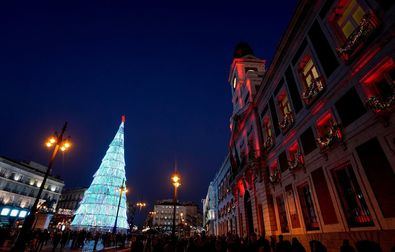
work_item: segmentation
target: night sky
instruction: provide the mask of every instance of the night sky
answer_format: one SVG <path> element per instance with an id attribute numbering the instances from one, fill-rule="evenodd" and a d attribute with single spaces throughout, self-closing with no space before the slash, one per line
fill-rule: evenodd
<path id="1" fill-rule="evenodd" d="M 61 176 L 67 187 L 88 186 L 121 122 L 121 115 L 126 114 L 125 134 L 126 172 L 131 200 L 146 200 L 151 208 L 153 201 L 172 197 L 169 179 L 176 158 L 182 176 L 181 199 L 198 202 L 205 197 L 209 183 L 220 166 L 226 154 L 229 135 L 229 119 L 232 109 L 230 87 L 227 80 L 235 44 L 241 41 L 248 42 L 254 50 L 256 56 L 266 59 L 269 63 L 294 10 L 296 1 L 223 1 L 199 1 L 194 6 L 188 1 L 175 2 L 169 1 L 154 2 L 117 0 L 113 1 L 52 1 L 36 3 L 27 3 L 4 1 L 0 2 L 0 155 L 20 160 L 33 160 L 44 164 L 48 162 L 49 152 L 43 145 L 46 137 L 56 130 L 60 130 L 65 120 L 70 123 L 66 134 L 71 136 L 74 145 L 71 151 L 56 160 L 53 173 Z"/>

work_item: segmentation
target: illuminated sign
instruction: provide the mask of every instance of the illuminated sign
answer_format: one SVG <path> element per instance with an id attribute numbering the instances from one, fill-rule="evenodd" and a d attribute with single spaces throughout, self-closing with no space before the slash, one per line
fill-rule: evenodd
<path id="1" fill-rule="evenodd" d="M 24 218 L 29 214 L 29 210 L 25 209 L 16 208 L 4 207 L 0 212 L 0 216 L 7 216 L 11 217 Z"/>
<path id="2" fill-rule="evenodd" d="M 2 216 L 7 216 L 10 212 L 10 208 L 3 208 L 0 214 Z"/>
<path id="3" fill-rule="evenodd" d="M 20 210 L 14 209 L 12 210 L 11 211 L 10 216 L 12 217 L 16 217 L 18 215 L 19 211 Z"/>
<path id="4" fill-rule="evenodd" d="M 25 210 L 21 210 L 19 214 L 20 219 L 21 218 L 25 218 L 28 212 Z"/>

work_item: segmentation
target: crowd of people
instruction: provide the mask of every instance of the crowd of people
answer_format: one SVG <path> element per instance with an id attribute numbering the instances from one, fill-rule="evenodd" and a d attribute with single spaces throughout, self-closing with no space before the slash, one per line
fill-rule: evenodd
<path id="1" fill-rule="evenodd" d="M 194 237 L 176 239 L 175 241 L 169 236 L 136 236 L 132 237 L 131 248 L 130 246 L 132 252 L 166 252 L 170 251 L 185 252 L 205 251 L 210 252 L 289 252 L 305 252 L 306 250 L 300 242 L 295 238 L 290 242 L 285 240 L 280 235 L 277 243 L 274 239 L 270 241 L 262 237 L 257 237 L 254 233 L 247 238 L 241 238 L 237 235 L 229 234 L 226 236 L 206 236 L 203 232 L 203 234 L 192 236 Z"/>
<path id="2" fill-rule="evenodd" d="M 33 232 L 28 247 L 30 251 L 38 252 L 49 248 L 53 251 L 73 250 L 80 251 L 97 251 L 113 247 L 121 248 L 135 252 L 193 252 L 197 251 L 212 252 L 301 252 L 309 251 L 316 252 L 327 252 L 326 248 L 320 241 L 310 241 L 307 249 L 302 245 L 298 239 L 294 237 L 291 241 L 286 240 L 282 235 L 276 237 L 272 236 L 269 240 L 264 237 L 253 234 L 247 237 L 243 238 L 231 233 L 225 236 L 207 236 L 204 232 L 190 237 L 173 238 L 169 235 L 161 234 L 157 233 L 153 234 L 143 234 L 139 233 L 126 235 L 121 233 L 115 234 L 103 232 L 91 232 L 83 230 L 77 231 L 67 229 L 63 231 L 59 230 L 54 230 L 50 232 L 47 230 L 37 230 Z M 344 240 L 343 245 L 339 248 L 339 252 L 371 252 L 382 251 L 379 247 L 373 247 L 374 243 L 367 241 L 358 245 L 356 243 L 356 249 L 350 245 L 349 240 Z M 0 228 L 0 248 L 8 240 L 11 245 L 17 234 L 15 230 L 3 229 Z"/>

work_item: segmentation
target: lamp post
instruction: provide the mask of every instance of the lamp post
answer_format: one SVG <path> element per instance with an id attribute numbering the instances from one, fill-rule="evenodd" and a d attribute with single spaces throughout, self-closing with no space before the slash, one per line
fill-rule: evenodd
<path id="1" fill-rule="evenodd" d="M 175 227 L 176 213 L 177 195 L 177 190 L 178 188 L 181 184 L 180 180 L 180 176 L 177 174 L 173 174 L 171 178 L 172 184 L 174 188 L 173 201 L 173 214 L 172 231 L 172 236 L 175 241 Z"/>
<path id="2" fill-rule="evenodd" d="M 119 212 L 120 205 L 123 193 L 125 193 L 126 195 L 127 189 L 125 185 L 125 179 L 123 179 L 122 184 L 119 188 L 118 190 L 119 192 L 119 199 L 116 215 L 114 226 L 112 231 L 114 235 L 116 233 L 117 225 L 118 216 Z"/>
<path id="3" fill-rule="evenodd" d="M 38 204 L 45 186 L 48 177 L 50 173 L 55 159 L 57 155 L 59 150 L 64 152 L 70 148 L 71 144 L 69 138 L 64 138 L 64 134 L 66 130 L 67 126 L 67 122 L 66 121 L 59 136 L 55 131 L 55 135 L 50 137 L 45 144 L 47 148 L 53 148 L 52 154 L 45 174 L 38 193 L 35 200 L 34 204 L 30 210 L 30 214 L 26 217 L 23 224 L 13 248 L 12 247 L 12 251 L 25 251 L 26 242 L 30 239 L 30 235 L 32 227 L 34 222 Z"/>

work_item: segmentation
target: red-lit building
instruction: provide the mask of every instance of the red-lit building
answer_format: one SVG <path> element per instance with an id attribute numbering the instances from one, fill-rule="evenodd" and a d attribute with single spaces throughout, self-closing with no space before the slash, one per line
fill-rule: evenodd
<path id="1" fill-rule="evenodd" d="M 255 57 L 250 47 L 242 42 L 236 48 L 230 71 L 229 82 L 232 89 L 233 113 L 231 117 L 231 134 L 229 148 L 232 169 L 228 187 L 233 193 L 238 235 L 244 236 L 253 232 L 267 236 L 283 234 L 286 239 L 297 238 L 309 249 L 312 240 L 326 247 L 328 251 L 338 251 L 344 239 L 349 239 L 352 246 L 360 246 L 361 240 L 368 240 L 377 244 L 386 252 L 395 245 L 395 122 L 395 58 L 394 26 L 395 6 L 393 1 L 365 0 L 328 0 L 324 1 L 300 1 L 287 29 L 282 37 L 270 66 L 266 69 L 264 60 Z"/>

